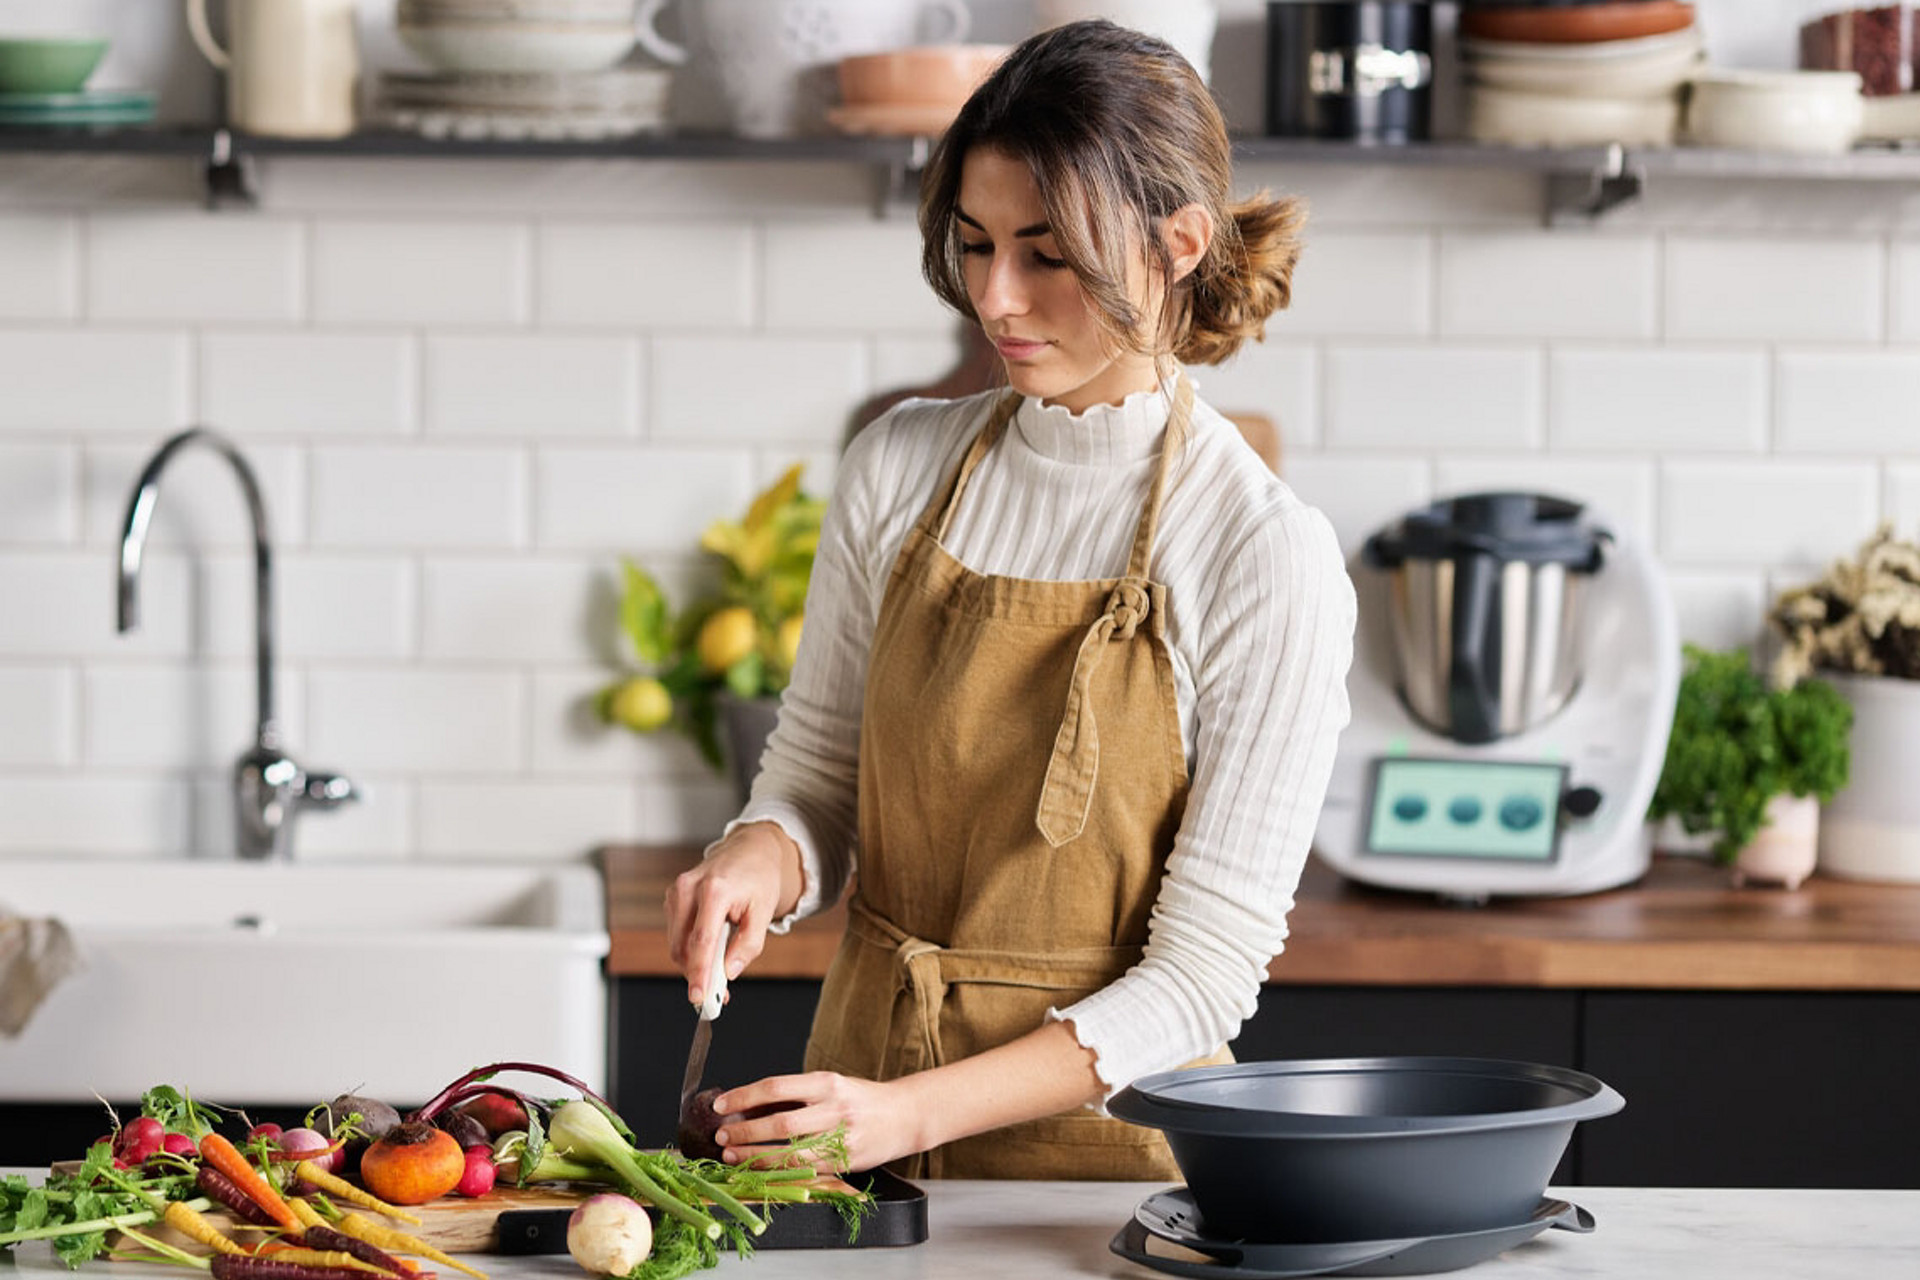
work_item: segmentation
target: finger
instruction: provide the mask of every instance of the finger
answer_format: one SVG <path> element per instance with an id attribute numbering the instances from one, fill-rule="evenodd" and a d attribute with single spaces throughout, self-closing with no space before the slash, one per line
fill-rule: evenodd
<path id="1" fill-rule="evenodd" d="M 771 914 L 750 900 L 744 915 L 736 927 L 727 949 L 726 970 L 729 980 L 737 979 L 763 951 Z"/>
<path id="2" fill-rule="evenodd" d="M 724 1148 L 768 1148 L 785 1144 L 795 1137 L 806 1134 L 824 1132 L 837 1125 L 837 1120 L 825 1107 L 803 1107 L 798 1109 L 736 1119 L 729 1117 L 716 1132 L 715 1141 Z"/>
<path id="3" fill-rule="evenodd" d="M 729 923 L 727 906 L 718 894 L 704 894 L 687 937 L 687 954 L 681 964 L 682 972 L 689 982 L 689 1002 L 698 1005 L 705 1001 L 707 985 L 716 960 L 725 944 Z"/>

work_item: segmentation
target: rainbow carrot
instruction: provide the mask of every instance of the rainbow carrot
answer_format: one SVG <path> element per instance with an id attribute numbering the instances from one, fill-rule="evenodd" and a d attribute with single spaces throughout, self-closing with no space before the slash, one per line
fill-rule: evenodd
<path id="1" fill-rule="evenodd" d="M 227 1177 L 279 1225 L 294 1233 L 302 1231 L 302 1224 L 278 1192 L 251 1164 L 230 1141 L 216 1132 L 210 1132 L 201 1139 L 199 1148 L 202 1158 Z"/>

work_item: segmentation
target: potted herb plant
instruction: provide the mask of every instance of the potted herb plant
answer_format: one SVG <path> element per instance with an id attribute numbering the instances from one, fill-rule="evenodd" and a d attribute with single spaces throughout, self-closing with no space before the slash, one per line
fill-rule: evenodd
<path id="1" fill-rule="evenodd" d="M 624 562 L 620 622 L 638 665 L 600 691 L 595 704 L 602 719 L 642 734 L 671 727 L 688 735 L 715 769 L 730 767 L 743 800 L 777 713 L 778 697 L 788 683 L 801 635 L 806 594 L 825 505 L 801 489 L 802 465 L 795 465 L 755 498 L 741 520 L 718 519 L 705 530 L 699 542 L 718 570 L 715 588 L 676 610 L 653 575 L 630 561 Z"/>
<path id="2" fill-rule="evenodd" d="M 1654 819 L 1673 817 L 1688 834 L 1713 834 L 1712 853 L 1717 861 L 1733 866 L 1736 884 L 1751 880 L 1797 887 L 1815 867 L 1819 806 L 1847 783 L 1852 709 L 1824 680 L 1806 679 L 1785 688 L 1771 687 L 1755 669 L 1745 648 L 1714 652 L 1688 645 L 1666 755 L 1648 815 Z"/>
<path id="3" fill-rule="evenodd" d="M 1855 879 L 1920 884 L 1920 789 L 1912 784 L 1911 762 L 1920 756 L 1920 546 L 1896 538 L 1885 524 L 1848 560 L 1836 561 L 1819 581 L 1787 590 L 1777 598 L 1769 618 L 1783 642 L 1774 664 L 1776 683 L 1819 672 L 1854 709 L 1852 779 L 1823 813 L 1818 860 L 1824 872 Z"/>

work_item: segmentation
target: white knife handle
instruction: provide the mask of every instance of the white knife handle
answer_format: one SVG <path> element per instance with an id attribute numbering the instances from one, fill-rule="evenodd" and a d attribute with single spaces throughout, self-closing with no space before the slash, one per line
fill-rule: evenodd
<path id="1" fill-rule="evenodd" d="M 715 950 L 707 980 L 703 986 L 704 998 L 699 1007 L 699 1020 L 712 1021 L 720 1015 L 727 988 L 725 965 L 726 950 L 732 936 L 732 929 L 730 924 L 725 930 L 720 944 Z"/>

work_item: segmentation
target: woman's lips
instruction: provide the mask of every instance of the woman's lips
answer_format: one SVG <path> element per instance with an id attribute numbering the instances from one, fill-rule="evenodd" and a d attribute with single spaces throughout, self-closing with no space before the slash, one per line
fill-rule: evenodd
<path id="1" fill-rule="evenodd" d="M 1031 358 L 1041 352 L 1047 345 L 1044 341 L 1009 338 L 1000 338 L 995 340 L 996 349 L 1003 359 L 1014 361 Z"/>

